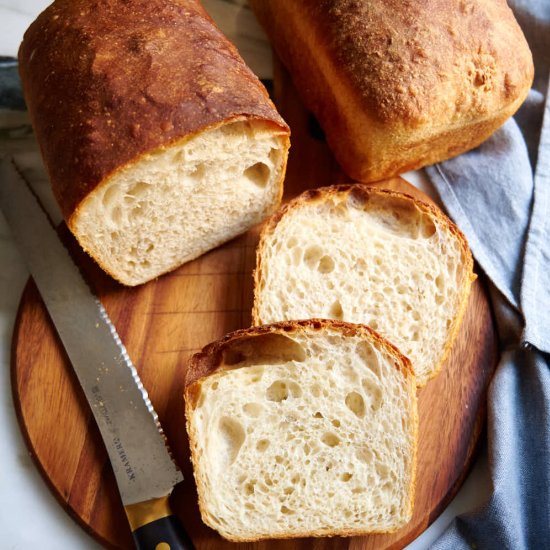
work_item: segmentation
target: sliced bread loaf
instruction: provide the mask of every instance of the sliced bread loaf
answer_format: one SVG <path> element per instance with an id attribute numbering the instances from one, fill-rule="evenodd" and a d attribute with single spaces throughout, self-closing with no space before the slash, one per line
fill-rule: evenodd
<path id="1" fill-rule="evenodd" d="M 457 333 L 467 302 L 471 283 L 474 279 L 472 258 L 466 240 L 454 224 L 440 211 L 407 195 L 357 184 L 330 187 L 307 192 L 288 204 L 267 223 L 263 230 L 258 248 L 253 319 L 255 325 L 293 319 L 330 318 L 368 325 L 390 340 L 413 364 L 419 386 L 423 385 L 439 371 Z"/>
<path id="2" fill-rule="evenodd" d="M 96 3 L 85 0 L 55 0 L 26 31 L 19 53 L 19 67 L 26 102 L 55 196 L 69 227 L 83 247 L 107 273 L 126 285 L 140 284 L 173 269 L 256 225 L 279 207 L 289 145 L 289 129 L 272 104 L 264 87 L 196 0 L 104 0 Z"/>
<path id="3" fill-rule="evenodd" d="M 397 530 L 410 519 L 413 503 L 416 450 L 417 418 L 415 379 L 410 363 L 398 350 L 367 327 L 326 320 L 282 323 L 238 331 L 207 347 L 190 360 L 185 389 L 187 425 L 202 520 L 228 539 L 236 541 L 309 536 L 353 535 Z"/>

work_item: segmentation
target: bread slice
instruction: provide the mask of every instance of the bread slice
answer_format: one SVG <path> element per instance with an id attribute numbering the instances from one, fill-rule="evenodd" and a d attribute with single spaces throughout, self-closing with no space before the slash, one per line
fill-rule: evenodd
<path id="1" fill-rule="evenodd" d="M 173 269 L 245 231 L 269 216 L 279 206 L 289 146 L 289 129 L 270 100 L 267 91 L 205 11 L 198 0 L 104 0 L 96 5 L 86 0 L 56 0 L 38 16 L 26 32 L 19 51 L 19 68 L 25 98 L 54 194 L 70 229 L 83 247 L 108 274 L 126 285 L 138 285 Z"/>
<path id="2" fill-rule="evenodd" d="M 284 323 L 238 331 L 207 347 L 190 360 L 185 393 L 187 427 L 202 520 L 226 538 L 235 541 L 311 536 L 354 535 L 393 531 L 404 525 L 411 518 L 414 490 L 417 426 L 415 379 L 409 361 L 395 348 L 367 327 L 326 320 L 310 320 Z"/>
<path id="3" fill-rule="evenodd" d="M 357 184 L 329 187 L 307 192 L 288 204 L 265 225 L 257 251 L 253 323 L 260 324 L 293 319 L 316 318 L 330 318 L 369 325 L 393 343 L 411 360 L 420 387 L 438 373 L 456 335 L 467 304 L 471 283 L 474 279 L 472 258 L 465 238 L 454 224 L 440 211 L 407 195 Z"/>

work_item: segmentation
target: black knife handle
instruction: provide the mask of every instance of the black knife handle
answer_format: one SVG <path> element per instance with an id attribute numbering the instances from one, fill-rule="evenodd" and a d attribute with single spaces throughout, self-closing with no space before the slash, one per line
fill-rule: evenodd
<path id="1" fill-rule="evenodd" d="M 139 528 L 132 533 L 137 550 L 195 550 L 193 543 L 176 516 L 171 515 L 156 520 Z"/>
<path id="2" fill-rule="evenodd" d="M 167 496 L 124 506 L 128 518 L 137 550 L 195 550 L 193 543 L 176 516 L 171 512 Z"/>

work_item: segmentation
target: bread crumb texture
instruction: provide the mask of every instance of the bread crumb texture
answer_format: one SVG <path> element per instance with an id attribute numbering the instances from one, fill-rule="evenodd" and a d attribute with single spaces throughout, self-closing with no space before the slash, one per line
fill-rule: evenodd
<path id="1" fill-rule="evenodd" d="M 242 335 L 221 355 L 219 370 L 189 386 L 187 398 L 188 428 L 203 520 L 231 540 L 385 532 L 397 529 L 410 519 L 413 495 L 417 420 L 414 376 L 394 349 L 380 344 L 380 339 L 363 328 L 344 330 L 327 325 L 321 330 L 276 331 L 254 336 Z"/>
<path id="2" fill-rule="evenodd" d="M 146 154 L 140 160 L 117 172 L 84 200 L 70 221 L 71 228 L 85 249 L 90 250 L 106 271 L 117 274 L 117 278 L 127 284 L 138 284 L 168 271 L 247 230 L 267 217 L 278 204 L 282 174 L 286 160 L 285 137 L 278 135 L 260 121 L 238 121 L 209 130 L 181 143 Z"/>
<path id="3" fill-rule="evenodd" d="M 413 364 L 420 386 L 438 371 L 460 322 L 473 278 L 472 259 L 465 240 L 456 227 L 444 215 L 406 195 L 370 189 L 363 185 L 327 188 L 305 195 L 288 205 L 280 215 L 276 215 L 263 233 L 258 250 L 254 312 L 255 323 L 259 324 L 291 319 L 326 318 L 366 324 L 390 340 Z"/>

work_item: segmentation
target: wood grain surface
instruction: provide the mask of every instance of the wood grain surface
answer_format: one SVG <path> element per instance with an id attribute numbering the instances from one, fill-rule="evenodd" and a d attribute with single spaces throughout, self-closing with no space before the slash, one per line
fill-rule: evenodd
<path id="1" fill-rule="evenodd" d="M 64 227 L 59 230 L 110 315 L 137 368 L 157 412 L 185 480 L 175 489 L 171 502 L 199 550 L 236 548 L 200 521 L 185 429 L 183 384 L 186 362 L 191 354 L 230 331 L 249 326 L 258 228 L 158 279 L 134 289 L 122 287 L 103 273 L 80 251 Z M 31 279 L 24 292 L 15 326 L 12 359 L 12 384 L 20 425 L 37 465 L 61 504 L 89 533 L 107 547 L 132 548 L 131 536 L 103 444 L 65 353 Z M 497 360 L 496 340 L 486 292 L 481 277 L 474 285 L 460 335 L 440 375 L 419 392 L 419 414 L 420 420 L 417 483 L 414 514 L 410 523 L 398 533 L 357 538 L 307 539 L 240 544 L 240 548 L 305 550 L 402 548 L 427 528 L 455 494 L 469 469 L 484 421 L 486 389 Z M 292 129 L 292 146 L 285 192 L 286 200 L 307 188 L 348 181 L 337 167 L 314 121 L 301 105 L 284 75 L 279 74 L 274 91 L 279 107 Z M 376 185 L 423 195 L 403 180 L 396 178 Z"/>

